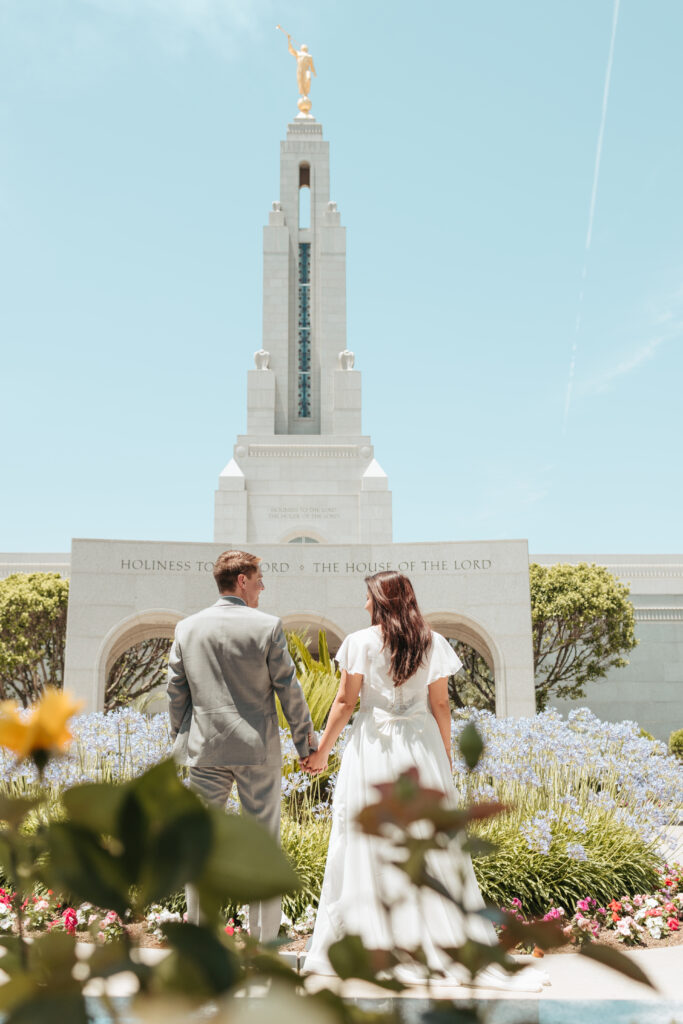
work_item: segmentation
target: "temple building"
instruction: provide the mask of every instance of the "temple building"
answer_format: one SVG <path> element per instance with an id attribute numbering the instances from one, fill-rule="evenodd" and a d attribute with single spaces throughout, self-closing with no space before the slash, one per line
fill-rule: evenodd
<path id="1" fill-rule="evenodd" d="M 243 547 L 261 556 L 266 588 L 260 607 L 281 617 L 288 628 L 325 629 L 333 652 L 347 633 L 369 624 L 363 606 L 363 576 L 387 567 L 406 572 L 413 580 L 422 609 L 434 629 L 475 649 L 484 659 L 495 677 L 497 715 L 531 715 L 535 713 L 527 545 L 524 539 L 395 544 L 392 540 L 392 495 L 369 436 L 362 432 L 361 378 L 346 335 L 346 234 L 337 205 L 331 198 L 329 145 L 305 98 L 281 142 L 279 192 L 263 232 L 263 333 L 249 374 L 246 432 L 238 437 L 217 482 L 213 540 L 205 543 L 75 539 L 70 554 L 0 554 L 0 577 L 15 572 L 55 571 L 71 577 L 64 684 L 93 709 L 102 707 L 108 674 L 120 655 L 141 640 L 172 636 L 177 621 L 216 599 L 211 565 L 222 549 Z M 532 562 L 597 562 L 631 585 L 640 645 L 630 654 L 630 665 L 589 686 L 585 703 L 606 720 L 634 719 L 661 740 L 680 725 L 683 690 L 683 555 L 532 555 Z M 563 711 L 576 704 L 554 701 Z"/>

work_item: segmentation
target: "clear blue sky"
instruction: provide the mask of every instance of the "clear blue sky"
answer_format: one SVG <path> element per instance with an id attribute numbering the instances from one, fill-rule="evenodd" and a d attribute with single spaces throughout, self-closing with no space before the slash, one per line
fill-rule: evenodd
<path id="1" fill-rule="evenodd" d="M 348 230 L 348 342 L 363 373 L 364 424 L 393 488 L 396 541 L 526 537 L 537 552 L 671 552 L 682 551 L 683 183 L 683 4 L 678 0 L 622 0 L 614 30 L 614 0 L 428 0 L 424 4 L 318 0 L 0 0 L 0 335 L 2 350 L 0 551 L 68 551 L 71 536 L 201 541 L 212 537 L 213 490 L 245 421 L 246 374 L 261 338 L 261 229 L 278 191 L 279 143 L 295 110 L 294 66 L 277 21 L 310 47 L 318 70 L 311 97 L 331 147 L 333 192 Z M 606 108 L 604 93 L 611 43 L 613 55 Z M 566 399 L 574 348 L 571 399 Z"/>

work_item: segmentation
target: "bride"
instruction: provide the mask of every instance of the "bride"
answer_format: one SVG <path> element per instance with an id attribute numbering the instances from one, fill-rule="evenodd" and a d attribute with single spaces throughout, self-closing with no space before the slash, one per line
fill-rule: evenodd
<path id="1" fill-rule="evenodd" d="M 333 800 L 333 816 L 328 856 L 315 928 L 305 966 L 306 973 L 334 974 L 327 956 L 328 947 L 346 934 L 359 934 L 367 948 L 424 948 L 430 968 L 441 973 L 449 985 L 469 983 L 469 974 L 442 954 L 439 948 L 457 946 L 470 938 L 493 945 L 497 941 L 493 925 L 471 914 L 484 907 L 469 856 L 457 846 L 430 854 L 430 869 L 467 910 L 466 916 L 450 901 L 430 890 L 415 890 L 388 858 L 387 840 L 363 834 L 355 824 L 356 814 L 378 798 L 374 785 L 390 781 L 410 767 L 418 768 L 421 785 L 442 791 L 451 806 L 457 802 L 451 762 L 451 720 L 447 680 L 462 667 L 459 659 L 444 637 L 432 632 L 422 616 L 410 580 L 399 572 L 384 571 L 365 578 L 368 590 L 366 606 L 373 625 L 347 636 L 335 657 L 343 675 L 317 751 L 309 756 L 306 767 L 313 774 L 325 770 L 332 748 L 351 717 L 360 695 L 360 709 L 355 717 L 343 755 Z M 512 977 L 496 966 L 479 971 L 474 984 L 518 991 L 539 991 L 547 977 L 530 967 Z M 405 977 L 405 968 L 395 969 L 401 980 L 422 980 L 419 976 Z"/>

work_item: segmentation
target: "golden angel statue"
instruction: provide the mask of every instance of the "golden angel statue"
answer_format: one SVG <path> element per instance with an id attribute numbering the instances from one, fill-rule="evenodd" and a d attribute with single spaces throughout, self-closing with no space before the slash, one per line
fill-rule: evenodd
<path id="1" fill-rule="evenodd" d="M 275 26 L 287 36 L 289 52 L 295 57 L 297 64 L 297 81 L 299 96 L 298 107 L 302 114 L 308 115 L 312 105 L 309 95 L 312 75 L 317 76 L 313 59 L 306 45 L 302 44 L 298 49 L 293 45 L 292 36 L 279 26 Z"/>

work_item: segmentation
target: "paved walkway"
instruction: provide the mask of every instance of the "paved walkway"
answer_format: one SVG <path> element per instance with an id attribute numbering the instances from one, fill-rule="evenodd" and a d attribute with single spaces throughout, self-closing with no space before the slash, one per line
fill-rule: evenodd
<path id="1" fill-rule="evenodd" d="M 683 826 L 678 826 L 670 827 L 661 848 L 663 856 L 670 862 L 676 862 L 683 863 Z"/>
<path id="2" fill-rule="evenodd" d="M 661 1001 L 680 1002 L 683 1011 L 683 946 L 657 950 L 631 950 L 626 953 L 648 976 L 658 988 L 657 992 L 574 953 L 549 955 L 541 960 L 519 958 L 547 971 L 552 984 L 539 993 L 511 993 L 490 989 L 439 986 L 434 992 L 440 999 L 465 1000 L 473 997 L 484 1000 L 521 1000 L 533 1002 L 544 1002 L 549 1000 L 572 1001 L 610 1000 Z M 349 998 L 379 997 L 380 991 L 375 986 L 360 982 L 341 982 L 337 979 L 311 975 L 304 984 L 310 992 L 327 986 Z M 402 996 L 410 998 L 425 998 L 428 990 L 412 985 Z"/>
<path id="3" fill-rule="evenodd" d="M 529 1003 L 593 1001 L 620 1001 L 681 1003 L 680 1019 L 683 1023 L 683 946 L 654 950 L 630 950 L 625 954 L 641 967 L 657 987 L 656 991 L 594 963 L 585 957 L 574 953 L 548 955 L 541 961 L 523 957 L 519 959 L 543 968 L 550 976 L 552 984 L 539 994 L 502 992 L 498 990 L 440 986 L 436 991 L 438 998 L 458 1001 L 474 998 L 481 1000 L 523 1001 Z M 336 978 L 312 975 L 305 979 L 305 988 L 312 992 L 328 986 L 349 999 L 386 999 L 386 992 L 368 983 L 356 981 L 342 982 Z M 88 983 L 86 995 L 101 996 L 104 992 L 113 997 L 131 996 L 137 989 L 137 980 L 133 974 L 114 975 L 105 981 L 98 979 Z M 138 952 L 141 961 L 152 965 L 168 954 L 166 950 L 142 947 Z M 427 989 L 412 985 L 400 998 L 421 1000 L 428 997 Z M 90 954 L 93 947 L 83 944 L 83 957 Z"/>

